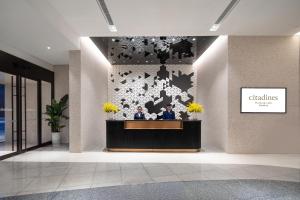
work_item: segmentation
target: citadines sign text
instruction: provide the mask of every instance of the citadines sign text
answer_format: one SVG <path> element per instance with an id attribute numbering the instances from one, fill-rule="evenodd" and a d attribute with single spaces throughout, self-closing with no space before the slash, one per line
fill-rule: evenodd
<path id="1" fill-rule="evenodd" d="M 286 111 L 286 88 L 241 88 L 241 112 L 244 113 L 285 113 Z"/>

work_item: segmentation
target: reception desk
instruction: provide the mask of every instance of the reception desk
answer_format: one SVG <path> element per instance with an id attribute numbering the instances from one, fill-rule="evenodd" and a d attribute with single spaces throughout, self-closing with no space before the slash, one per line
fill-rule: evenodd
<path id="1" fill-rule="evenodd" d="M 185 121 L 179 120 L 155 120 L 157 121 L 149 120 L 106 120 L 106 146 L 108 151 L 131 151 L 138 152 L 142 151 L 175 152 L 195 152 L 201 149 L 201 120 L 189 120 Z"/>

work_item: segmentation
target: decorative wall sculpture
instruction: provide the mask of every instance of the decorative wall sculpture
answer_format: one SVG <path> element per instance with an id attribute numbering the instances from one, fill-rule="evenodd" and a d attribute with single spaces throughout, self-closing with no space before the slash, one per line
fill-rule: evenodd
<path id="1" fill-rule="evenodd" d="M 141 36 L 137 36 L 133 37 L 90 37 L 96 45 L 106 57 L 107 57 L 111 64 L 116 65 L 137 65 L 170 64 L 192 64 L 211 44 L 217 37 L 215 36 L 163 36 L 159 37 Z"/>
<path id="2" fill-rule="evenodd" d="M 130 64 L 171 64 L 192 64 L 196 54 L 196 50 L 197 42 L 195 37 L 185 36 L 179 36 L 173 37 L 170 36 L 166 37 L 123 37 L 113 38 L 108 41 L 108 57 L 109 61 L 113 64 L 119 65 Z"/>
<path id="3" fill-rule="evenodd" d="M 115 119 L 133 119 L 134 114 L 138 106 L 143 106 L 147 119 L 156 119 L 157 115 L 161 115 L 166 105 L 171 103 L 176 114 L 176 119 L 188 119 L 188 114 L 186 110 L 186 105 L 194 99 L 195 94 L 196 78 L 196 74 L 193 70 L 192 64 L 208 47 L 216 38 L 215 36 L 197 36 L 199 37 L 185 36 L 149 37 L 140 36 L 138 37 L 124 37 L 102 38 L 92 38 L 93 40 L 100 49 L 108 53 L 108 59 L 112 64 L 112 71 L 109 80 L 109 100 L 118 105 L 121 111 L 115 115 Z"/>
<path id="4" fill-rule="evenodd" d="M 147 119 L 156 119 L 157 115 L 161 115 L 164 110 L 164 108 L 167 104 L 171 103 L 176 114 L 176 118 L 187 119 L 188 115 L 186 111 L 186 104 L 193 101 L 195 88 L 194 86 L 196 78 L 192 65 L 114 65 L 109 80 L 109 89 L 110 101 L 116 104 L 120 107 L 121 111 L 115 115 L 115 119 L 133 119 L 133 116 L 136 111 L 137 106 L 141 105 L 144 109 Z"/>

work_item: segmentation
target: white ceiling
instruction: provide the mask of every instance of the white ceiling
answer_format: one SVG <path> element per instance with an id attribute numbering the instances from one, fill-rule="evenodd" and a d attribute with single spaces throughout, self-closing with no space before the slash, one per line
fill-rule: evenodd
<path id="1" fill-rule="evenodd" d="M 106 22 L 95 0 L 0 0 L 0 43 L 4 44 L 19 50 L 53 65 L 68 64 L 68 50 L 79 49 L 79 36 L 134 36 L 193 35 L 197 36 L 206 35 L 291 35 L 300 30 L 300 0 L 241 0 L 231 13 L 224 21 L 220 28 L 217 32 L 210 32 L 209 29 L 219 16 L 231 0 L 110 0 L 106 0 L 106 3 L 114 22 L 118 29 L 118 33 L 112 33 L 108 31 Z M 46 46 L 51 46 L 51 50 L 47 50 Z"/>

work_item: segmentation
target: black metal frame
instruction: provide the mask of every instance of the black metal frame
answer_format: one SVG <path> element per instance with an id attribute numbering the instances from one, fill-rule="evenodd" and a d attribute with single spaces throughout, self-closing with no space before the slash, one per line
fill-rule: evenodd
<path id="1" fill-rule="evenodd" d="M 240 90 L 240 113 L 243 114 L 286 114 L 287 112 L 287 87 L 241 87 Z M 242 89 L 285 89 L 285 112 L 242 112 Z"/>
<path id="2" fill-rule="evenodd" d="M 22 59 L 14 56 L 0 50 L 0 72 L 4 72 L 10 74 L 15 75 L 16 79 L 16 83 L 15 87 L 16 93 L 16 102 L 14 100 L 12 95 L 12 107 L 16 103 L 16 121 L 17 122 L 13 121 L 12 126 L 12 131 L 17 131 L 17 148 L 15 152 L 1 156 L 0 155 L 0 160 L 1 160 L 17 155 L 21 153 L 39 148 L 46 145 L 51 144 L 51 141 L 42 143 L 42 92 L 41 81 L 49 82 L 51 85 L 51 99 L 55 98 L 54 97 L 54 72 L 48 70 L 29 62 Z M 38 134 L 38 145 L 24 149 L 22 149 L 22 111 L 22 78 L 30 79 L 36 81 L 37 81 L 37 106 L 38 128 L 37 126 Z M 14 124 L 17 123 L 17 130 L 14 130 Z M 15 140 L 14 136 L 14 132 L 12 132 L 13 140 Z M 12 120 L 14 120 L 14 115 L 12 115 Z M 13 142 L 14 147 L 14 141 Z"/>
<path id="3" fill-rule="evenodd" d="M 12 122 L 11 127 L 12 133 L 11 131 L 12 137 L 12 151 L 14 151 L 15 147 L 14 134 L 15 136 L 14 123 L 14 111 L 13 113 L 14 105 L 14 96 L 15 96 L 14 92 L 14 88 L 16 88 L 16 86 L 14 86 L 14 78 L 15 77 L 11 76 L 11 101 L 12 113 L 11 118 Z"/>

